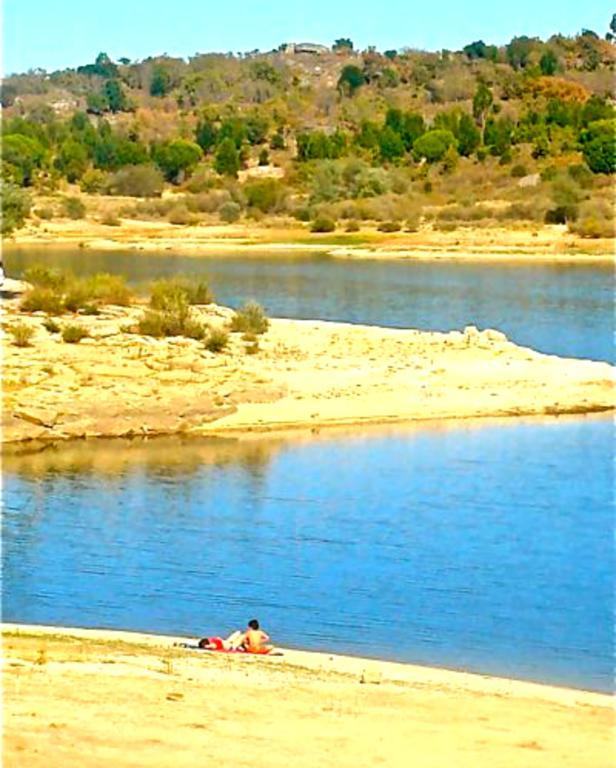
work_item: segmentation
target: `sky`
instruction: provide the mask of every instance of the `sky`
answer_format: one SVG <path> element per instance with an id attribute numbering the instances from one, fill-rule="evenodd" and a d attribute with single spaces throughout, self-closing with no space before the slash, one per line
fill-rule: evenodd
<path id="1" fill-rule="evenodd" d="M 260 50 L 269 51 L 284 42 L 319 42 L 330 45 L 338 37 L 350 37 L 359 49 L 374 45 L 378 50 L 397 49 L 407 46 L 426 50 L 457 49 L 474 40 L 483 39 L 485 43 L 504 44 L 516 35 L 538 36 L 544 39 L 557 32 L 570 36 L 589 27 L 604 36 L 615 8 L 612 0 L 517 0 L 505 6 L 494 0 L 422 2 L 399 0 L 378 3 L 373 0 L 265 0 L 235 0 L 228 2 L 204 0 L 36 0 L 3 0 L 3 72 L 7 74 L 40 67 L 50 71 L 91 63 L 101 50 L 115 60 L 124 56 L 132 60 L 163 54 L 186 57 L 199 53 Z"/>

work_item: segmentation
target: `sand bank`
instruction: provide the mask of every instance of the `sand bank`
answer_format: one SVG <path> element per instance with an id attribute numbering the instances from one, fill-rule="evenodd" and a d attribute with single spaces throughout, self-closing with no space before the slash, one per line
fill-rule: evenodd
<path id="1" fill-rule="evenodd" d="M 614 409 L 613 367 L 606 363 L 558 358 L 517 346 L 497 331 L 470 328 L 446 334 L 313 321 L 274 319 L 267 333 L 259 338 L 257 350 L 239 334 L 232 334 L 228 348 L 216 354 L 206 350 L 202 342 L 183 338 L 156 339 L 125 332 L 143 312 L 143 306 L 104 308 L 99 315 L 77 318 L 91 335 L 78 344 L 64 344 L 59 334 L 45 329 L 45 316 L 19 313 L 17 299 L 5 302 L 5 325 L 9 326 L 18 318 L 35 329 L 31 347 L 14 347 L 9 333 L 3 338 L 3 442 L 187 433 L 216 435 L 295 428 L 315 430 L 331 426 L 382 424 L 438 419 L 588 413 Z M 214 327 L 227 323 L 233 311 L 210 304 L 194 310 L 202 321 Z M 75 322 L 74 316 L 66 316 L 57 323 Z"/>
<path id="2" fill-rule="evenodd" d="M 261 658 L 204 654 L 172 647 L 177 638 L 108 631 L 5 625 L 3 645 L 4 675 L 4 751 L 7 764 L 32 768 L 77 764 L 85 766 L 193 766 L 197 763 L 242 766 L 370 766 L 449 768 L 453 765 L 508 768 L 610 766 L 613 755 L 611 698 L 601 694 L 432 668 L 285 649 L 283 657 Z"/>
<path id="3" fill-rule="evenodd" d="M 583 239 L 568 232 L 565 226 L 543 225 L 514 229 L 510 227 L 464 227 L 448 232 L 424 228 L 417 232 L 380 233 L 372 226 L 363 228 L 360 233 L 344 233 L 320 234 L 312 233 L 303 225 L 252 224 L 177 226 L 164 221 L 121 220 L 121 226 L 107 226 L 91 217 L 81 220 L 57 220 L 29 225 L 15 233 L 7 246 L 35 247 L 68 246 L 86 249 L 161 252 L 169 251 L 197 257 L 211 254 L 272 255 L 279 253 L 325 253 L 334 258 L 381 259 L 386 260 L 521 261 L 603 263 L 614 263 L 615 252 L 613 239 Z"/>

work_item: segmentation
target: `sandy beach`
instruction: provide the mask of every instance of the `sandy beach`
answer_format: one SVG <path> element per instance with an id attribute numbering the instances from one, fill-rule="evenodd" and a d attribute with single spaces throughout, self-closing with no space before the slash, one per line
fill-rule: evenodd
<path id="1" fill-rule="evenodd" d="M 5 328 L 18 318 L 35 330 L 30 347 L 16 347 L 8 332 L 3 337 L 3 442 L 173 434 L 218 434 L 298 428 L 316 430 L 330 426 L 380 424 L 436 419 L 589 413 L 614 408 L 613 367 L 606 363 L 558 358 L 515 345 L 498 331 L 469 328 L 447 334 L 313 321 L 274 319 L 254 350 L 239 334 L 232 334 L 229 346 L 218 354 L 206 350 L 202 342 L 180 337 L 156 339 L 126 331 L 143 313 L 143 305 L 103 308 L 99 315 L 78 317 L 90 336 L 77 344 L 64 343 L 59 334 L 46 330 L 44 313 L 19 313 L 18 297 L 5 301 Z M 205 305 L 194 309 L 195 316 L 212 327 L 225 326 L 234 312 L 224 307 Z M 57 323 L 74 322 L 74 316 L 59 317 Z"/>
<path id="2" fill-rule="evenodd" d="M 4 760 L 15 768 L 50 768 L 76 764 L 89 768 L 101 766 L 193 766 L 196 762 L 240 766 L 363 766 L 374 765 L 429 768 L 466 767 L 537 768 L 606 768 L 613 764 L 613 709 L 608 695 L 438 669 L 284 649 L 282 657 L 261 658 L 207 654 L 173 647 L 176 638 L 107 631 L 5 625 L 3 630 Z"/>

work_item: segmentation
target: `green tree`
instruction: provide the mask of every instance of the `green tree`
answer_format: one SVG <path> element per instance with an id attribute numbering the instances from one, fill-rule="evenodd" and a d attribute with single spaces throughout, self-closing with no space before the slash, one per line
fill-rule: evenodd
<path id="1" fill-rule="evenodd" d="M 207 117 L 203 117 L 199 121 L 196 128 L 195 135 L 196 141 L 205 153 L 209 152 L 216 144 L 218 136 L 218 132 L 213 121 Z"/>
<path id="2" fill-rule="evenodd" d="M 458 150 L 460 155 L 466 157 L 471 155 L 481 143 L 481 135 L 470 115 L 464 113 L 460 118 L 457 129 L 456 137 L 458 140 Z"/>
<path id="3" fill-rule="evenodd" d="M 552 76 L 556 73 L 558 66 L 558 60 L 554 52 L 550 49 L 547 49 L 542 55 L 539 62 L 540 69 L 543 75 L 548 76 Z"/>
<path id="4" fill-rule="evenodd" d="M 105 99 L 109 110 L 114 113 L 128 110 L 128 100 L 119 80 L 115 79 L 108 79 L 103 88 L 103 95 Z"/>
<path id="5" fill-rule="evenodd" d="M 45 155 L 45 151 L 40 142 L 33 138 L 19 134 L 12 134 L 3 137 L 2 150 L 3 171 L 6 176 L 17 184 L 25 186 L 31 186 L 35 171 L 42 167 Z"/>
<path id="6" fill-rule="evenodd" d="M 153 70 L 149 91 L 151 96 L 156 97 L 163 97 L 171 91 L 172 87 L 172 79 L 168 70 L 162 66 L 156 66 Z"/>
<path id="7" fill-rule="evenodd" d="M 343 68 L 338 81 L 337 86 L 340 92 L 347 95 L 352 96 L 361 86 L 365 84 L 365 78 L 361 69 L 355 65 L 347 65 Z"/>
<path id="8" fill-rule="evenodd" d="M 232 138 L 228 137 L 221 142 L 215 156 L 214 166 L 216 171 L 222 175 L 227 175 L 236 178 L 240 167 L 240 160 L 238 151 L 235 143 Z"/>
<path id="9" fill-rule="evenodd" d="M 202 151 L 199 145 L 184 139 L 178 139 L 171 141 L 153 146 L 152 157 L 163 173 L 168 181 L 176 183 L 182 181 L 186 175 L 192 171 L 202 157 Z"/>
<path id="10" fill-rule="evenodd" d="M 594 173 L 613 174 L 616 170 L 616 122 L 612 120 L 600 120 L 590 124 L 586 130 L 582 132 L 581 140 L 584 159 L 590 169 Z"/>
<path id="11" fill-rule="evenodd" d="M 487 120 L 484 135 L 484 144 L 490 148 L 491 155 L 502 156 L 511 147 L 513 136 L 514 125 L 512 119 L 506 116 L 495 119 L 491 118 Z"/>
<path id="12" fill-rule="evenodd" d="M 354 48 L 353 41 L 349 38 L 339 38 L 333 43 L 332 50 L 336 52 L 352 52 Z"/>
<path id="13" fill-rule="evenodd" d="M 2 220 L 1 231 L 3 236 L 9 235 L 16 229 L 20 228 L 29 214 L 31 205 L 31 201 L 29 196 L 25 191 L 20 189 L 15 185 L 9 182 L 5 182 L 2 186 L 1 194 L 2 202 Z"/>
<path id="14" fill-rule="evenodd" d="M 536 40 L 531 39 L 526 36 L 514 37 L 506 47 L 506 54 L 508 62 L 513 68 L 518 70 L 526 67 L 530 60 L 530 56 L 533 49 L 536 45 Z"/>
<path id="15" fill-rule="evenodd" d="M 404 155 L 405 151 L 405 146 L 400 134 L 395 131 L 390 127 L 386 125 L 379 134 L 378 141 L 380 156 L 383 161 L 388 162 L 395 161 Z"/>
<path id="16" fill-rule="evenodd" d="M 473 110 L 473 116 L 481 127 L 482 133 L 484 128 L 487 113 L 493 102 L 493 96 L 491 91 L 484 83 L 480 82 L 474 95 L 472 108 Z"/>
<path id="17" fill-rule="evenodd" d="M 60 149 L 54 163 L 55 168 L 61 172 L 70 183 L 75 183 L 81 178 L 87 169 L 89 162 L 88 153 L 85 146 L 81 143 L 73 139 L 69 139 L 61 145 Z"/>
<path id="18" fill-rule="evenodd" d="M 457 144 L 455 137 L 450 131 L 437 129 L 426 132 L 415 141 L 413 148 L 413 155 L 418 160 L 425 158 L 429 163 L 437 162 L 443 159 L 448 149 L 452 146 L 455 148 Z"/>

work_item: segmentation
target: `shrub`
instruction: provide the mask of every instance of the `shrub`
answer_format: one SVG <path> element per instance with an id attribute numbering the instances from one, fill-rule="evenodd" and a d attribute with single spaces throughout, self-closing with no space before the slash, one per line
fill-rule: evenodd
<path id="1" fill-rule="evenodd" d="M 283 185 L 278 181 L 274 179 L 265 179 L 267 180 L 258 181 L 245 185 L 244 192 L 248 206 L 257 208 L 264 213 L 283 210 L 285 206 L 287 192 Z"/>
<path id="2" fill-rule="evenodd" d="M 517 164 L 512 167 L 510 172 L 510 176 L 514 178 L 522 178 L 528 175 L 527 167 L 522 164 Z"/>
<path id="3" fill-rule="evenodd" d="M 57 269 L 51 268 L 41 264 L 35 264 L 26 268 L 23 274 L 23 280 L 35 286 L 49 288 L 56 290 L 62 290 L 66 285 L 69 279 L 69 275 L 65 272 Z"/>
<path id="4" fill-rule="evenodd" d="M 50 287 L 36 286 L 25 293 L 20 304 L 20 310 L 28 312 L 42 311 L 51 315 L 61 315 L 64 309 L 63 295 Z"/>
<path id="5" fill-rule="evenodd" d="M 234 223 L 240 218 L 241 212 L 241 206 L 237 203 L 232 201 L 228 201 L 221 206 L 219 210 L 219 215 L 221 220 L 226 223 Z"/>
<path id="6" fill-rule="evenodd" d="M 569 222 L 568 227 L 570 231 L 584 238 L 612 238 L 616 236 L 614 215 L 612 207 L 608 202 L 601 200 L 592 200 L 585 203 L 581 206 L 577 221 L 573 221 Z"/>
<path id="7" fill-rule="evenodd" d="M 581 187 L 586 189 L 592 187 L 593 181 L 593 175 L 587 166 L 580 164 L 570 165 L 567 169 L 568 174 L 573 180 L 577 184 Z"/>
<path id="8" fill-rule="evenodd" d="M 261 334 L 266 332 L 269 326 L 269 321 L 265 314 L 264 309 L 257 303 L 253 301 L 248 301 L 234 316 L 231 323 L 231 330 L 235 332 L 248 332 L 257 334 Z"/>
<path id="9" fill-rule="evenodd" d="M 344 230 L 348 233 L 360 232 L 360 226 L 358 222 L 354 220 L 349 220 Z"/>
<path id="10" fill-rule="evenodd" d="M 24 190 L 12 183 L 5 180 L 1 188 L 2 200 L 1 235 L 9 235 L 16 229 L 22 227 L 30 212 L 31 204 L 31 198 Z"/>
<path id="11" fill-rule="evenodd" d="M 106 273 L 98 273 L 85 280 L 86 289 L 92 299 L 96 300 L 104 304 L 110 304 L 122 306 L 127 306 L 131 304 L 132 294 L 128 287 L 123 276 Z"/>
<path id="12" fill-rule="evenodd" d="M 43 323 L 43 327 L 51 334 L 59 333 L 61 329 L 60 325 L 52 318 L 48 316 Z"/>
<path id="13" fill-rule="evenodd" d="M 457 147 L 457 142 L 453 134 L 447 130 L 431 130 L 419 137 L 413 144 L 413 155 L 418 160 L 424 158 L 429 162 L 437 162 L 443 159 L 450 146 Z"/>
<path id="14" fill-rule="evenodd" d="M 217 180 L 214 174 L 208 168 L 200 167 L 195 172 L 185 184 L 183 188 L 194 194 L 205 192 L 210 190 L 216 185 Z"/>
<path id="15" fill-rule="evenodd" d="M 170 224 L 177 225 L 190 225 L 196 222 L 195 216 L 188 211 L 188 209 L 184 203 L 179 203 L 171 209 L 167 217 Z"/>
<path id="16" fill-rule="evenodd" d="M 146 310 L 136 326 L 139 334 L 160 338 L 171 336 L 183 336 L 197 340 L 203 339 L 206 334 L 205 326 L 190 316 L 187 305 L 185 308 L 178 308 L 166 311 Z"/>
<path id="17" fill-rule="evenodd" d="M 64 304 L 66 309 L 71 312 L 76 312 L 88 306 L 94 298 L 90 286 L 83 280 L 75 280 L 68 285 L 64 300 Z"/>
<path id="18" fill-rule="evenodd" d="M 247 355 L 253 355 L 257 353 L 258 353 L 259 349 L 260 349 L 258 341 L 256 341 L 252 343 L 247 345 L 245 350 Z"/>
<path id="19" fill-rule="evenodd" d="M 106 193 L 113 195 L 120 195 L 132 197 L 160 197 L 164 184 L 164 177 L 160 170 L 153 165 L 147 164 L 129 165 L 122 168 L 109 177 L 106 184 Z"/>
<path id="20" fill-rule="evenodd" d="M 215 353 L 221 351 L 227 346 L 229 339 L 228 333 L 223 329 L 215 328 L 210 330 L 207 338 L 205 342 L 205 347 L 207 350 Z"/>
<path id="21" fill-rule="evenodd" d="M 75 220 L 84 218 L 86 213 L 86 208 L 83 202 L 77 197 L 65 197 L 62 202 L 62 208 L 65 215 L 69 218 Z"/>
<path id="22" fill-rule="evenodd" d="M 80 183 L 80 188 L 82 192 L 92 194 L 100 194 L 105 190 L 108 180 L 107 174 L 101 170 L 97 169 L 90 169 L 85 172 L 82 177 Z"/>
<path id="23" fill-rule="evenodd" d="M 89 336 L 87 329 L 78 324 L 68 324 L 63 327 L 61 334 L 63 341 L 66 343 L 78 343 L 83 339 Z"/>
<path id="24" fill-rule="evenodd" d="M 401 228 L 401 224 L 396 221 L 387 221 L 381 222 L 378 226 L 378 231 L 386 233 L 400 232 Z"/>
<path id="25" fill-rule="evenodd" d="M 108 212 L 101 218 L 101 223 L 106 226 L 115 226 L 113 227 L 121 226 L 121 222 L 115 213 Z"/>
<path id="26" fill-rule="evenodd" d="M 311 224 L 310 231 L 314 233 L 329 233 L 335 231 L 336 227 L 336 222 L 332 219 L 326 216 L 322 215 L 318 215 Z"/>
<path id="27" fill-rule="evenodd" d="M 54 209 L 50 206 L 43 206 L 45 207 L 35 209 L 34 213 L 42 220 L 52 220 L 54 217 Z"/>
<path id="28" fill-rule="evenodd" d="M 10 326 L 8 330 L 9 330 L 13 337 L 13 345 L 20 347 L 25 347 L 30 346 L 30 342 L 35 332 L 34 328 L 31 327 L 22 322 L 17 322 Z"/>
<path id="29" fill-rule="evenodd" d="M 190 278 L 179 275 L 174 277 L 161 279 L 151 284 L 151 291 L 150 306 L 154 309 L 165 311 L 173 311 L 188 305 L 200 305 L 212 303 L 213 296 L 206 281 L 201 278 Z"/>

